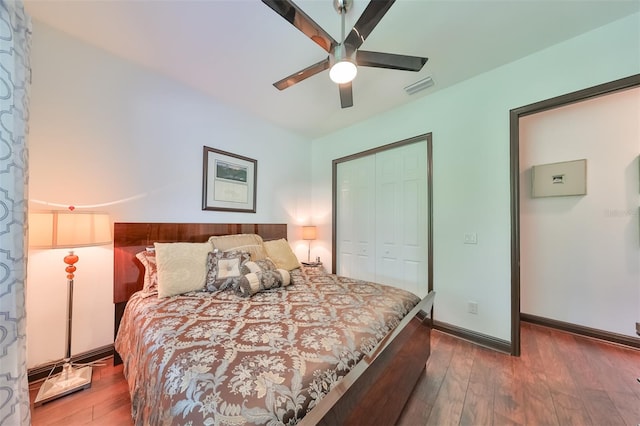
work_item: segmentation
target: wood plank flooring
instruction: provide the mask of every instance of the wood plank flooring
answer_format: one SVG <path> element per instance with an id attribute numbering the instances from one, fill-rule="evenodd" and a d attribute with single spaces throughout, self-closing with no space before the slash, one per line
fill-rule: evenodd
<path id="1" fill-rule="evenodd" d="M 489 350 L 438 332 L 432 333 L 432 353 L 425 373 L 420 379 L 399 421 L 399 425 L 634 425 L 640 425 L 640 384 L 637 380 L 640 375 L 640 351 L 606 343 L 523 322 L 521 337 L 521 357 L 512 357 Z"/>
<path id="2" fill-rule="evenodd" d="M 606 343 L 535 325 L 522 323 L 522 357 L 513 357 L 486 349 L 437 331 L 432 332 L 432 355 L 398 423 L 401 426 L 438 425 L 640 425 L 640 351 Z M 48 425 L 119 425 L 127 426 L 132 425 L 127 384 L 122 375 L 122 366 L 113 367 L 110 358 L 104 366 L 94 368 L 92 388 L 31 409 L 33 426 Z M 39 386 L 33 385 L 32 402 Z"/>
<path id="3" fill-rule="evenodd" d="M 124 426 L 132 425 L 130 398 L 127 383 L 122 373 L 122 365 L 114 367 L 112 358 L 108 358 L 93 368 L 92 383 L 90 388 L 66 396 L 34 408 L 33 403 L 37 394 L 40 384 L 34 384 L 30 387 L 32 422 L 32 426 L 45 425 L 69 426 L 84 425 L 107 426 L 120 425 Z"/>

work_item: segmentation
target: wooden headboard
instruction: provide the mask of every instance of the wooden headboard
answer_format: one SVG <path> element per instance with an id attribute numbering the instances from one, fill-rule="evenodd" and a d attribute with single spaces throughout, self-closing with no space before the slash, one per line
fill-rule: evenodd
<path id="1" fill-rule="evenodd" d="M 203 223 L 114 223 L 114 277 L 113 292 L 114 304 L 126 302 L 132 294 L 143 288 L 144 271 L 142 266 L 134 255 L 157 242 L 206 242 L 210 236 L 215 236 L 241 234 L 259 234 L 265 241 L 283 238 L 287 239 L 287 224 L 225 224 Z"/>

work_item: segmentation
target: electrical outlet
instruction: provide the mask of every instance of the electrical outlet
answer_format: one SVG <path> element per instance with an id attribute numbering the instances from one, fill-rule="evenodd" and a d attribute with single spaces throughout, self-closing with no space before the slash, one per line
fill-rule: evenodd
<path id="1" fill-rule="evenodd" d="M 473 301 L 469 301 L 468 304 L 468 312 L 474 314 L 478 314 L 478 303 Z"/>
<path id="2" fill-rule="evenodd" d="M 476 244 L 478 243 L 477 234 L 478 233 L 465 233 L 464 236 L 464 244 Z"/>

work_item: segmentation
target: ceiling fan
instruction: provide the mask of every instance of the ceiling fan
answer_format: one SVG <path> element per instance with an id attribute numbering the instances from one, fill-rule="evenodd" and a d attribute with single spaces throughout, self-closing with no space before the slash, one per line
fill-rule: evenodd
<path id="1" fill-rule="evenodd" d="M 290 0 L 261 0 L 268 6 L 330 54 L 327 58 L 278 81 L 273 85 L 281 91 L 308 78 L 320 72 L 330 68 L 330 78 L 339 85 L 341 108 L 347 108 L 353 106 L 352 82 L 357 72 L 357 66 L 374 67 L 417 72 L 421 70 L 429 58 L 359 50 L 360 47 L 396 0 L 371 0 L 351 31 L 345 36 L 345 15 L 353 4 L 353 0 L 334 0 L 334 7 L 342 19 L 342 35 L 340 43 L 332 37 L 297 6 Z"/>

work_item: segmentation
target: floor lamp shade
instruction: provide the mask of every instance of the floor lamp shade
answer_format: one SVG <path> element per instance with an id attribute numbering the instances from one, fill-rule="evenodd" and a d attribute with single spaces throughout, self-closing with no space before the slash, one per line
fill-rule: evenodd
<path id="1" fill-rule="evenodd" d="M 112 240 L 110 217 L 106 213 L 73 211 L 45 211 L 29 213 L 29 247 L 34 248 L 67 248 L 86 247 L 110 244 Z"/>
<path id="2" fill-rule="evenodd" d="M 86 247 L 110 244 L 112 240 L 110 217 L 104 213 L 77 211 L 71 208 L 67 211 L 56 211 L 30 212 L 28 221 L 29 229 L 29 247 L 34 248 L 69 248 Z M 34 401 L 34 406 L 38 406 L 50 401 L 91 386 L 92 369 L 91 365 L 77 366 L 71 362 L 71 340 L 73 300 L 74 274 L 76 270 L 75 264 L 80 258 L 71 250 L 64 259 L 67 281 L 66 351 L 62 371 L 58 374 L 47 378 L 42 384 Z"/>

